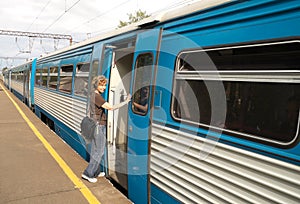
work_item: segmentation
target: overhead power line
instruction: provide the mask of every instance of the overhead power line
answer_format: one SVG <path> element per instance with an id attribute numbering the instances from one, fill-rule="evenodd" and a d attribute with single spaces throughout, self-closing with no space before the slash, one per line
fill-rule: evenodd
<path id="1" fill-rule="evenodd" d="M 81 24 L 77 26 L 72 28 L 70 31 L 74 30 L 86 24 L 90 23 L 96 19 L 109 13 L 113 11 L 119 7 L 123 6 L 123 5 L 128 3 L 131 0 L 127 0 L 123 2 L 122 2 L 119 4 L 111 8 L 109 8 L 105 11 L 104 12 L 99 14 L 96 16 L 95 16 Z M 95 33 L 100 32 L 98 31 L 94 31 L 96 32 L 92 32 Z"/>
<path id="2" fill-rule="evenodd" d="M 49 4 L 52 0 L 49 0 L 42 9 L 38 15 L 31 24 L 26 30 L 27 32 L 35 22 L 40 16 Z"/>
<path id="3" fill-rule="evenodd" d="M 26 32 L 20 31 L 16 31 L 0 30 L 0 35 L 20 36 L 34 37 L 37 38 L 44 38 L 61 39 L 66 39 L 70 41 L 70 46 L 72 43 L 72 37 L 71 35 L 61 34 L 44 33 Z"/>
<path id="4" fill-rule="evenodd" d="M 0 59 L 19 59 L 23 60 L 24 59 L 28 59 L 28 57 L 15 57 L 17 56 L 13 57 L 0 56 Z"/>
<path id="5" fill-rule="evenodd" d="M 50 27 L 60 20 L 60 18 L 61 18 L 69 11 L 77 4 L 82 0 L 77 0 L 74 4 L 67 9 L 65 7 L 65 11 L 59 16 L 58 15 L 58 19 L 57 17 L 47 28 L 45 28 L 43 32 L 47 31 Z"/>

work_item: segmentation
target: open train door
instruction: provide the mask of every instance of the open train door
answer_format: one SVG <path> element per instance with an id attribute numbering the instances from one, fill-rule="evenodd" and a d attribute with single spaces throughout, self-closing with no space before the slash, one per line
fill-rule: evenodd
<path id="1" fill-rule="evenodd" d="M 151 121 L 152 113 L 151 108 L 153 105 L 153 90 L 155 82 L 155 72 L 159 53 L 162 29 L 150 29 L 152 30 L 147 30 L 138 34 L 135 48 L 133 70 L 131 84 L 131 91 L 132 97 L 131 104 L 128 111 L 129 118 L 128 119 L 128 196 L 134 203 L 139 204 L 150 203 L 149 163 L 149 144 L 151 132 Z"/>
<path id="2" fill-rule="evenodd" d="M 29 84 L 30 69 L 28 69 L 30 68 L 26 69 L 23 71 L 24 75 L 23 82 L 23 101 L 29 108 L 30 106 L 30 99 Z M 31 66 L 31 64 L 27 65 L 25 66 Z"/>
<path id="3" fill-rule="evenodd" d="M 122 187 L 122 190 L 127 191 L 127 152 L 128 112 L 128 106 L 124 106 L 113 111 L 107 111 L 107 157 L 108 177 L 118 184 L 118 187 Z M 109 69 L 109 74 L 108 101 L 112 106 L 118 104 L 124 101 L 129 93 L 130 88 L 132 64 L 133 64 L 134 48 L 136 36 L 131 34 L 128 38 L 122 38 L 122 40 L 115 42 L 106 47 L 110 47 L 112 51 L 111 55 L 112 55 L 111 65 Z"/>

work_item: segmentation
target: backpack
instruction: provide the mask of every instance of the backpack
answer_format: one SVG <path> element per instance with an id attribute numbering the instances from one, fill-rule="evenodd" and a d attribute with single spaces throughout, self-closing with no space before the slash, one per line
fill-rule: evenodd
<path id="1" fill-rule="evenodd" d="M 85 116 L 81 122 L 80 126 L 81 128 L 81 134 L 87 141 L 91 141 L 94 137 L 95 131 L 96 125 L 97 127 L 97 122 L 93 119 L 87 116 Z"/>

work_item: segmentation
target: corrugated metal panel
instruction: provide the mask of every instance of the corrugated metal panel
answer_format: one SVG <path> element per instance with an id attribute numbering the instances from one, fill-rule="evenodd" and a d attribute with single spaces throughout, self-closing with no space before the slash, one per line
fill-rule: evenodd
<path id="1" fill-rule="evenodd" d="M 60 121 L 78 133 L 80 133 L 80 123 L 86 112 L 86 102 L 70 97 L 62 95 L 58 93 L 48 91 L 43 89 L 35 88 L 35 103 L 40 107 Z"/>
<path id="2" fill-rule="evenodd" d="M 154 124 L 152 130 L 151 161 L 151 182 L 181 201 L 185 203 L 261 203 L 300 203 L 300 167 L 274 159 L 216 142 L 172 129 Z"/>

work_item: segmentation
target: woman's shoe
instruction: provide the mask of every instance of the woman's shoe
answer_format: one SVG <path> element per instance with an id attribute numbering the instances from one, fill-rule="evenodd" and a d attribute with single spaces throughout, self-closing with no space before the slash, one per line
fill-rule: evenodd
<path id="1" fill-rule="evenodd" d="M 105 176 L 105 172 L 100 172 L 98 176 L 96 177 L 104 177 Z"/>
<path id="2" fill-rule="evenodd" d="M 91 178 L 83 174 L 82 173 L 82 178 L 87 180 L 92 183 L 96 183 L 97 182 L 97 178 Z"/>

